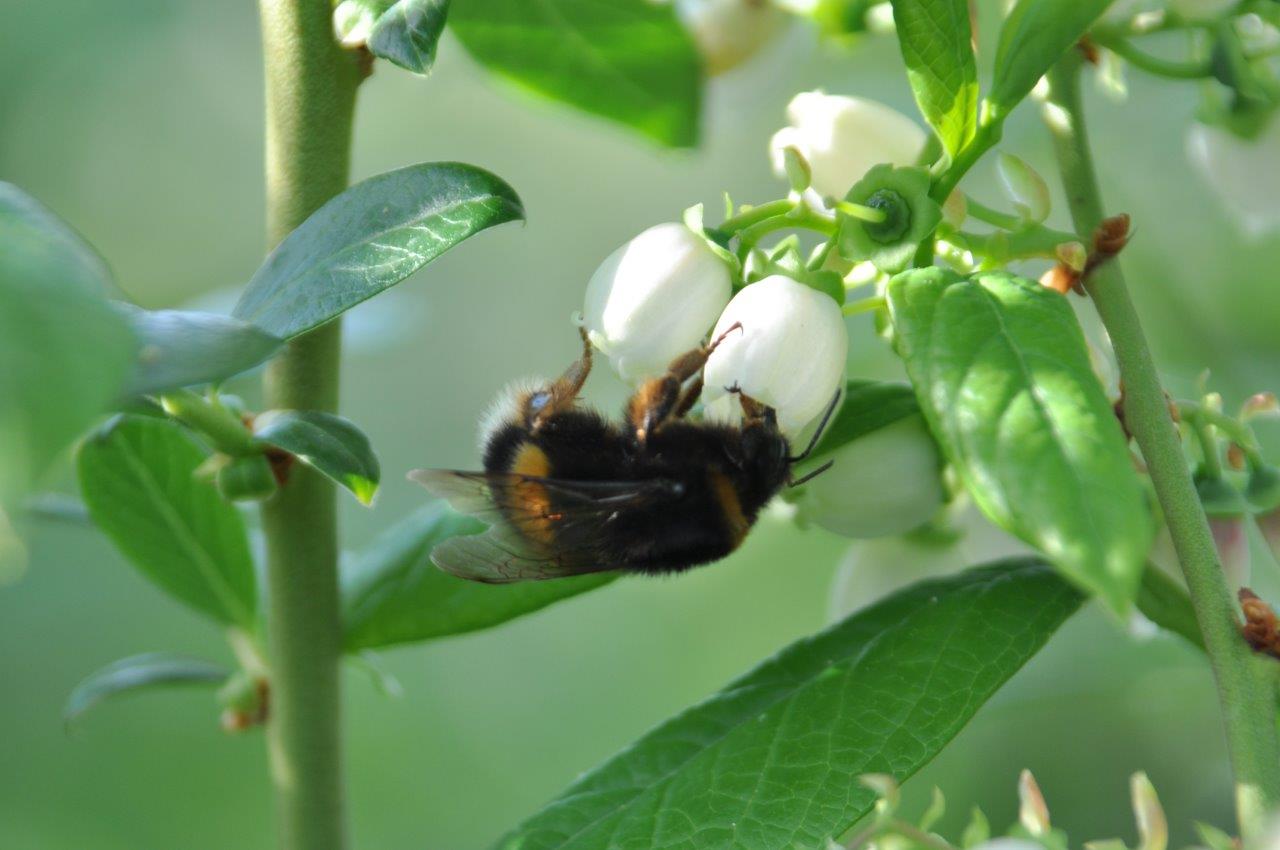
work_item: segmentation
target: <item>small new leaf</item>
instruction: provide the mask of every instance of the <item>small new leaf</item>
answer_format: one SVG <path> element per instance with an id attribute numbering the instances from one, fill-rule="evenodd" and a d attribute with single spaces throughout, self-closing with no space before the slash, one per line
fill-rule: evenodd
<path id="1" fill-rule="evenodd" d="M 282 241 L 252 278 L 232 314 L 282 339 L 289 339 L 328 322 L 367 299 L 396 284 L 460 242 L 486 228 L 525 217 L 520 200 L 511 186 L 487 171 L 461 163 L 424 163 L 381 174 L 356 184 L 325 204 Z"/>
<path id="2" fill-rule="evenodd" d="M 261 441 L 287 452 L 353 493 L 362 504 L 371 504 L 380 480 L 380 467 L 368 438 L 354 423 L 337 415 L 316 411 L 266 411 L 254 420 L 254 436 Z"/>
<path id="3" fill-rule="evenodd" d="M 910 83 L 921 112 L 938 134 L 947 152 L 953 157 L 974 137 L 977 125 L 978 84 L 967 0 L 892 0 L 893 16 Z"/>
<path id="4" fill-rule="evenodd" d="M 374 56 L 388 60 L 402 68 L 418 74 L 427 74 L 434 64 L 438 42 L 444 28 L 449 8 L 449 0 L 399 0 L 376 19 L 367 42 L 367 47 Z"/>
<path id="5" fill-rule="evenodd" d="M 137 655 L 118 660 L 93 673 L 77 684 L 68 699 L 63 712 L 64 723 L 69 726 L 94 707 L 109 699 L 133 692 L 192 685 L 218 686 L 230 675 L 227 669 L 214 663 L 173 653 L 157 652 Z"/>
<path id="6" fill-rule="evenodd" d="M 1019 0 L 1005 19 L 999 36 L 995 60 L 993 86 L 987 98 L 994 119 L 1001 119 L 1029 94 L 1038 81 L 1067 50 L 1072 49 L 1113 0 Z"/>

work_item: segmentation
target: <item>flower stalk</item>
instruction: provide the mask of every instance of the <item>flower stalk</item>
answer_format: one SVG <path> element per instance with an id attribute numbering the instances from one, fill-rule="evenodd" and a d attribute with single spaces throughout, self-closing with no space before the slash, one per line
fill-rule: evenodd
<path id="1" fill-rule="evenodd" d="M 1125 390 L 1125 421 L 1142 451 L 1174 544 L 1216 680 L 1223 715 L 1228 748 L 1237 784 L 1236 801 L 1239 826 L 1246 840 L 1258 837 L 1269 813 L 1280 803 L 1280 745 L 1277 741 L 1274 700 L 1268 682 L 1257 676 L 1251 651 L 1240 635 L 1240 627 L 1206 515 L 1197 494 L 1145 336 L 1118 263 L 1109 261 L 1093 270 L 1083 282 L 1112 340 Z M 1059 166 L 1074 224 L 1079 234 L 1092 234 L 1104 218 L 1100 189 L 1088 144 L 1079 87 L 1080 54 L 1070 50 L 1047 75 L 1046 121 L 1052 133 Z"/>
<path id="2" fill-rule="evenodd" d="M 267 547 L 268 641 L 272 696 L 268 734 L 281 846 L 286 850 L 342 850 L 346 844 L 340 720 L 339 670 L 341 634 L 337 568 L 338 549 L 334 487 L 322 476 L 301 464 L 278 494 L 263 505 L 262 515 Z M 355 96 L 362 73 L 356 53 L 343 50 L 334 39 L 330 0 L 260 0 L 266 87 L 267 240 L 272 247 L 347 185 Z M 337 321 L 292 341 L 269 368 L 265 380 L 266 400 L 272 408 L 331 411 L 337 409 L 340 330 Z"/>

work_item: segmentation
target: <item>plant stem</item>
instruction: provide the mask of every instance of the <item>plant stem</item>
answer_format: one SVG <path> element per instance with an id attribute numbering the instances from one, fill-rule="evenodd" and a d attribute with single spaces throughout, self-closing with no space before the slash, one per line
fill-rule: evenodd
<path id="1" fill-rule="evenodd" d="M 216 407 L 204 398 L 188 390 L 178 390 L 161 396 L 160 405 L 166 413 L 191 428 L 205 435 L 219 451 L 232 455 L 245 455 L 260 453 L 261 449 L 249 431 L 239 419 L 223 408 Z"/>
<path id="2" fill-rule="evenodd" d="M 1277 741 L 1274 703 L 1268 683 L 1257 678 L 1250 649 L 1241 637 L 1235 606 L 1228 589 L 1207 519 L 1200 503 L 1147 342 L 1118 263 L 1114 260 L 1098 267 L 1083 281 L 1113 342 L 1124 387 L 1125 421 L 1141 449 L 1179 559 L 1215 678 L 1223 713 L 1228 748 L 1236 780 L 1236 801 L 1239 826 L 1246 840 L 1257 836 L 1268 814 L 1280 800 L 1280 745 Z M 1080 57 L 1070 50 L 1048 74 L 1049 92 L 1045 109 L 1075 227 L 1087 238 L 1104 218 L 1099 186 L 1089 150 L 1079 88 Z"/>
<path id="3" fill-rule="evenodd" d="M 1136 67 L 1153 75 L 1168 79 L 1183 80 L 1203 79 L 1212 76 L 1213 70 L 1209 61 L 1191 62 L 1165 59 L 1142 51 L 1123 38 L 1113 39 L 1096 39 L 1100 45 L 1112 51 Z"/>
<path id="4" fill-rule="evenodd" d="M 296 464 L 286 485 L 263 508 L 263 527 L 267 538 L 268 632 L 272 685 L 269 743 L 282 849 L 287 850 L 339 850 L 346 845 L 340 718 L 339 672 L 341 629 L 338 591 L 336 506 L 333 485 L 303 464 Z M 342 50 L 333 38 L 331 0 L 260 0 L 266 83 L 267 242 L 273 246 L 347 185 L 355 96 L 361 73 L 356 54 Z M 337 409 L 340 332 L 338 321 L 293 340 L 268 369 L 264 387 L 269 407 L 332 411 Z"/>

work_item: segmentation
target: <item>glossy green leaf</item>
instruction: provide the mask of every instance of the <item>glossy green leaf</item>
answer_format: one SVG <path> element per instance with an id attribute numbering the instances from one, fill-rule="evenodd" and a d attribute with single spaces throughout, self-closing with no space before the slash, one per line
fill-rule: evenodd
<path id="1" fill-rule="evenodd" d="M 406 518 L 373 543 L 342 575 L 345 635 L 345 648 L 354 651 L 422 641 L 489 628 L 609 583 L 616 576 L 606 573 L 571 578 L 500 585 L 476 583 L 444 573 L 430 561 L 430 552 L 437 544 L 454 535 L 482 533 L 487 526 L 478 520 L 449 510 L 443 503 L 435 503 Z"/>
<path id="2" fill-rule="evenodd" d="M 399 0 L 379 16 L 374 24 L 367 43 L 368 48 L 374 56 L 386 59 L 407 70 L 420 74 L 428 73 L 434 63 L 438 41 L 443 31 L 449 7 L 449 0 Z"/>
<path id="3" fill-rule="evenodd" d="M 130 323 L 140 344 L 135 366 L 122 394 L 126 396 L 149 395 L 187 386 L 218 382 L 261 364 L 279 349 L 283 341 L 248 323 L 229 317 L 208 313 L 171 310 L 149 311 L 126 304 L 117 304 Z"/>
<path id="4" fill-rule="evenodd" d="M 253 626 L 256 605 L 255 575 L 244 523 L 237 509 L 221 498 L 211 481 L 196 472 L 208 455 L 178 425 L 170 421 L 123 415 L 109 422 L 83 442 L 77 457 L 81 494 L 95 523 L 146 577 L 174 597 L 222 623 Z"/>
<path id="5" fill-rule="evenodd" d="M 973 138 L 977 124 L 978 84 L 975 59 L 972 47 L 968 0 L 892 0 L 893 14 L 900 46 L 913 92 L 923 115 L 938 134 L 947 152 L 953 156 Z"/>
<path id="6" fill-rule="evenodd" d="M 478 232 L 498 224 L 523 218 L 523 207 L 513 189 L 494 174 L 461 163 L 425 163 L 395 170 L 364 180 L 329 201 L 280 243 L 251 280 L 232 314 L 270 333 L 286 340 L 331 321 L 349 309 L 402 280 L 455 245 Z"/>
<path id="7" fill-rule="evenodd" d="M 89 675 L 74 688 L 64 708 L 64 723 L 71 724 L 102 702 L 115 697 L 139 691 L 195 685 L 213 686 L 221 684 L 229 676 L 229 670 L 219 665 L 198 659 L 172 653 L 158 652 L 138 655 L 118 660 Z"/>
<path id="8" fill-rule="evenodd" d="M 838 409 L 832 417 L 806 463 L 812 464 L 843 446 L 877 430 L 920 412 L 914 392 L 910 386 L 903 383 L 862 380 L 849 380 Z"/>
<path id="9" fill-rule="evenodd" d="M 1112 0 L 1019 0 L 1005 19 L 999 36 L 994 66 L 993 84 L 987 98 L 994 118 L 1002 118 L 1029 94 L 1038 81 L 1061 56 L 1075 45 L 1110 4 Z"/>
<path id="10" fill-rule="evenodd" d="M 1083 334 L 1065 297 L 1034 282 L 996 271 L 966 279 L 937 267 L 906 272 L 891 280 L 887 295 L 900 349 L 930 428 L 986 516 L 1044 552 L 1063 573 L 1122 613 L 1130 609 L 1153 537 L 1150 513 L 1119 424 L 1091 367 Z"/>
<path id="11" fill-rule="evenodd" d="M 450 27 L 470 54 L 485 67 L 524 88 L 625 125 L 663 144 L 685 147 L 698 143 L 701 90 L 701 63 L 691 38 L 677 20 L 672 5 L 635 0 L 454 0 L 450 15 Z"/>
<path id="12" fill-rule="evenodd" d="M 1079 604 L 1079 594 L 1038 561 L 1020 558 L 909 586 L 813 637 L 795 643 L 713 697 L 657 727 L 584 778 L 497 844 L 505 850 L 596 850 L 627 847 L 679 850 L 718 847 L 752 850 L 820 848 L 872 809 L 876 795 L 857 781 L 862 773 L 889 773 L 901 782 L 934 757 L 960 730 L 988 698 L 1038 650 Z"/>
<path id="13" fill-rule="evenodd" d="M 111 282 L 102 261 L 68 226 L 33 199 L 9 183 L 0 183 L 0 504 L 14 498 L 30 488 L 68 444 L 106 410 L 124 382 L 137 346 L 128 324 L 104 299 Z"/>
<path id="14" fill-rule="evenodd" d="M 351 492 L 363 504 L 370 504 L 377 490 L 380 479 L 379 463 L 368 438 L 355 424 L 342 417 L 324 411 L 266 411 L 254 420 L 254 435 L 261 441 L 288 452 Z"/>

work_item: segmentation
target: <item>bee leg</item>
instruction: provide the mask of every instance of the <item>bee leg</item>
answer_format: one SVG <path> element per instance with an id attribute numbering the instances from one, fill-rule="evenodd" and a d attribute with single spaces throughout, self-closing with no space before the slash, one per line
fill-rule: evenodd
<path id="1" fill-rule="evenodd" d="M 698 375 L 682 392 L 671 415 L 672 418 L 683 418 L 699 400 L 704 387 L 704 381 L 702 375 Z"/>
<path id="2" fill-rule="evenodd" d="M 553 415 L 572 408 L 591 370 L 592 364 L 592 347 L 585 331 L 580 329 L 583 348 L 581 357 L 565 370 L 561 376 L 544 388 L 531 392 L 524 400 L 522 406 L 524 419 L 528 427 L 535 429 Z"/>
<path id="3" fill-rule="evenodd" d="M 670 418 L 677 418 L 686 414 L 700 396 L 702 385 L 701 378 L 682 393 L 682 386 L 701 371 L 711 353 L 731 332 L 743 330 L 740 323 L 735 323 L 708 344 L 684 353 L 671 362 L 666 375 L 645 382 L 629 400 L 627 408 L 627 421 L 634 430 L 637 439 L 643 442 L 652 431 Z"/>
<path id="4" fill-rule="evenodd" d="M 776 410 L 749 396 L 741 390 L 741 388 L 737 385 L 727 388 L 727 392 L 738 396 L 742 408 L 744 424 L 755 424 L 762 423 L 776 428 Z"/>

